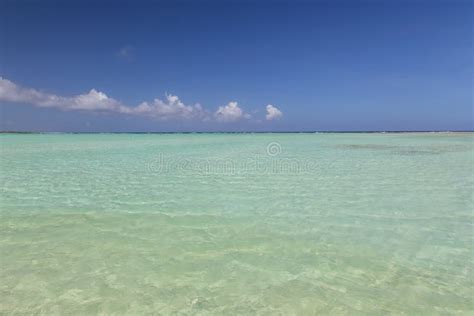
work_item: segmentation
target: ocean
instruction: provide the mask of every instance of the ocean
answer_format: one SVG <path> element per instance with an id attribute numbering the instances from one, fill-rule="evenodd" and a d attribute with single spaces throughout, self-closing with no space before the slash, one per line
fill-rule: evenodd
<path id="1" fill-rule="evenodd" d="M 422 315 L 471 314 L 474 307 L 473 267 L 474 259 L 474 133 L 246 133 L 238 134 L 0 134 L 0 314 L 85 315 L 145 315 L 312 315 L 316 314 L 365 315 L 399 314 Z"/>

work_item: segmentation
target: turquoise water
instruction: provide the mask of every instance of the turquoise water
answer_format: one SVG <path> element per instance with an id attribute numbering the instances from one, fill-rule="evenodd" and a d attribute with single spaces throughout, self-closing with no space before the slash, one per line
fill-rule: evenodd
<path id="1" fill-rule="evenodd" d="M 447 134 L 412 133 L 408 134 L 154 134 L 0 135 L 1 166 L 0 279 L 0 314 L 87 315 L 157 314 L 170 315 L 221 315 L 408 314 L 472 314 L 474 306 L 473 269 L 474 250 L 473 237 L 474 134 L 451 133 Z"/>

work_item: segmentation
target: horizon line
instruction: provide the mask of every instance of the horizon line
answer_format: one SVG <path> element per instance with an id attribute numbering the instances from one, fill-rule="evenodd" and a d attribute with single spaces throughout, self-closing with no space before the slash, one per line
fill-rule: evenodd
<path id="1" fill-rule="evenodd" d="M 248 131 L 153 131 L 149 132 L 141 131 L 129 131 L 125 132 L 115 131 L 106 132 L 94 131 L 70 132 L 62 131 L 10 131 L 6 130 L 4 131 L 0 131 L 0 134 L 254 134 L 258 133 L 262 134 L 269 133 L 281 134 L 302 133 L 382 133 L 380 134 L 387 133 L 474 133 L 474 130 L 350 130 L 346 131 L 336 130 L 313 130 L 291 131 Z"/>

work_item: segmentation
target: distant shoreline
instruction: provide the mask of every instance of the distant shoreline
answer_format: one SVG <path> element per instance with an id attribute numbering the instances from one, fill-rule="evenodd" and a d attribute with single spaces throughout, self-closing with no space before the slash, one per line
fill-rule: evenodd
<path id="1" fill-rule="evenodd" d="M 432 131 L 428 130 L 420 130 L 418 131 L 214 131 L 192 132 L 57 132 L 35 131 L 0 131 L 0 134 L 320 134 L 355 134 L 353 133 L 362 134 L 390 134 L 413 133 L 434 133 L 438 134 L 461 133 L 474 133 L 474 130 L 449 130 L 451 131 L 436 130 Z"/>

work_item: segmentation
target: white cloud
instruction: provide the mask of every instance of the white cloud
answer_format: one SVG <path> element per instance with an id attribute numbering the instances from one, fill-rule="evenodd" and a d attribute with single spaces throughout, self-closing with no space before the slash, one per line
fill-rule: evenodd
<path id="1" fill-rule="evenodd" d="M 83 94 L 71 97 L 64 97 L 28 88 L 23 88 L 8 80 L 0 77 L 0 100 L 4 101 L 13 102 L 27 103 L 42 107 L 53 107 L 65 110 L 84 110 L 107 111 L 119 111 L 122 106 L 119 102 L 109 97 L 105 94 L 94 89 L 90 90 L 87 94 Z"/>
<path id="2" fill-rule="evenodd" d="M 150 103 L 144 102 L 133 108 L 129 108 L 131 114 L 140 114 L 149 116 L 161 119 L 165 119 L 180 118 L 189 120 L 192 119 L 205 119 L 209 116 L 208 112 L 204 110 L 200 104 L 196 104 L 192 106 L 184 104 L 177 96 L 171 95 L 166 95 L 166 100 L 164 101 L 157 99 Z"/>
<path id="3" fill-rule="evenodd" d="M 135 107 L 129 107 L 114 99 L 109 97 L 105 93 L 92 89 L 88 93 L 70 97 L 64 97 L 40 91 L 33 89 L 23 88 L 8 80 L 0 77 L 0 101 L 26 103 L 42 107 L 52 107 L 64 110 L 105 111 L 147 116 L 162 119 L 205 119 L 209 114 L 198 104 L 192 106 L 186 105 L 180 101 L 178 97 L 173 95 L 166 95 L 166 100 L 155 99 L 152 103 L 144 102 Z"/>
<path id="4" fill-rule="evenodd" d="M 251 118 L 250 114 L 244 113 L 240 107 L 239 107 L 237 102 L 233 101 L 235 102 L 230 102 L 226 105 L 224 106 L 220 106 L 216 112 L 215 111 L 214 116 L 218 122 L 233 122 L 238 120 L 242 118 Z"/>
<path id="5" fill-rule="evenodd" d="M 269 103 L 266 107 L 267 114 L 266 115 L 266 120 L 270 121 L 272 120 L 281 118 L 283 114 L 279 109 L 274 106 L 270 104 Z"/>
<path id="6" fill-rule="evenodd" d="M 200 104 L 186 105 L 175 95 L 167 94 L 165 100 L 162 100 L 157 98 L 150 102 L 143 102 L 134 107 L 128 106 L 108 96 L 104 93 L 95 89 L 91 89 L 88 93 L 81 94 L 70 97 L 59 96 L 54 94 L 20 86 L 9 80 L 0 77 L 0 101 L 29 104 L 40 107 L 45 107 L 56 108 L 65 111 L 79 110 L 84 111 L 115 112 L 130 115 L 138 115 L 163 120 L 171 120 L 175 119 L 186 120 L 195 120 L 208 121 L 214 118 L 217 122 L 233 122 L 243 119 L 250 119 L 251 115 L 245 112 L 239 107 L 237 102 L 230 102 L 224 106 L 220 106 L 213 114 L 204 108 Z M 267 110 L 266 119 L 271 120 L 282 117 L 282 112 L 272 105 L 267 105 L 266 110 Z"/>

